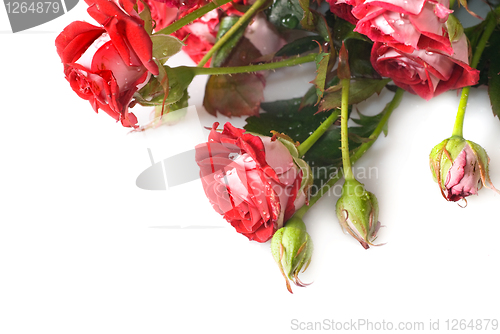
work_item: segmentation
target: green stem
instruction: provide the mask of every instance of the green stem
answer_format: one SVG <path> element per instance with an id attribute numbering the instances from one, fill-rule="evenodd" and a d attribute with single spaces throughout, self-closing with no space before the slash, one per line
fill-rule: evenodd
<path id="1" fill-rule="evenodd" d="M 404 93 L 404 89 L 398 88 L 392 100 L 388 103 L 383 112 L 383 114 L 377 126 L 369 137 L 370 141 L 364 143 L 354 150 L 350 157 L 352 163 L 354 163 L 362 157 L 366 151 L 370 148 L 381 133 L 386 125 L 394 109 L 398 107 L 402 99 Z M 301 207 L 293 216 L 297 215 L 301 219 L 307 211 L 337 182 L 343 175 L 342 171 L 339 171 L 336 175 L 329 179 L 327 183 L 312 197 L 309 200 L 309 204 Z"/>
<path id="2" fill-rule="evenodd" d="M 251 18 L 260 8 L 267 0 L 257 0 L 233 26 L 223 35 L 205 55 L 201 60 L 198 65 L 198 67 L 203 67 L 217 50 L 229 40 L 239 28 Z"/>
<path id="3" fill-rule="evenodd" d="M 297 148 L 299 152 L 299 157 L 305 156 L 305 154 L 316 142 L 337 119 L 341 111 L 335 110 L 331 114 L 310 136 Z"/>
<path id="4" fill-rule="evenodd" d="M 463 127 L 466 108 L 467 106 L 468 98 L 470 90 L 470 86 L 467 86 L 462 89 L 459 105 L 454 125 L 452 133 L 452 137 L 453 136 L 463 137 Z"/>
<path id="5" fill-rule="evenodd" d="M 270 70 L 279 68 L 284 67 L 292 66 L 314 61 L 317 55 L 315 54 L 311 54 L 306 56 L 300 57 L 296 57 L 276 62 L 251 65 L 235 67 L 219 67 L 215 68 L 193 67 L 189 67 L 194 75 L 222 75 L 227 74 L 248 73 L 260 71 L 265 70 Z"/>
<path id="6" fill-rule="evenodd" d="M 341 79 L 342 90 L 341 111 L 341 142 L 342 156 L 343 168 L 346 180 L 351 180 L 355 178 L 352 172 L 351 163 L 349 155 L 348 136 L 348 103 L 350 83 L 350 79 Z"/>
<path id="7" fill-rule="evenodd" d="M 475 49 L 471 63 L 471 68 L 476 68 L 480 60 L 482 54 L 491 35 L 494 31 L 497 24 L 497 18 L 495 12 L 490 12 L 486 20 L 488 21 L 485 28 L 483 33 Z M 462 89 L 459 105 L 453 129 L 452 136 L 456 136 L 463 137 L 463 128 L 465 113 L 467 105 L 470 89 L 470 85 Z"/>
<path id="8" fill-rule="evenodd" d="M 159 34 L 169 35 L 176 31 L 195 20 L 201 17 L 206 14 L 212 10 L 232 1 L 233 0 L 222 0 L 218 1 L 218 2 L 214 0 L 208 4 L 190 13 L 161 30 L 154 33 L 154 35 Z"/>

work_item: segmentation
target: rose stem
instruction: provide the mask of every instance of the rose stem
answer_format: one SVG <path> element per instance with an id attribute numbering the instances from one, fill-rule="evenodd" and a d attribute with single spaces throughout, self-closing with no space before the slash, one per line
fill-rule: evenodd
<path id="1" fill-rule="evenodd" d="M 223 35 L 205 55 L 200 61 L 197 66 L 199 67 L 203 67 L 217 50 L 229 40 L 238 29 L 254 15 L 267 0 L 257 0 L 233 26 Z"/>
<path id="2" fill-rule="evenodd" d="M 303 143 L 298 146 L 299 157 L 305 156 L 304 155 L 325 132 L 337 119 L 340 113 L 340 110 L 334 110 L 331 114 L 324 122 L 320 124 L 320 125 Z"/>
<path id="3" fill-rule="evenodd" d="M 169 35 L 176 31 L 195 20 L 201 17 L 212 10 L 217 8 L 233 0 L 221 0 L 219 1 L 213 1 L 206 5 L 190 13 L 161 30 L 153 34 L 155 35 L 160 34 Z"/>
<path id="4" fill-rule="evenodd" d="M 186 67 L 190 69 L 194 75 L 223 75 L 227 74 L 248 73 L 260 71 L 265 70 L 270 70 L 279 68 L 284 67 L 292 66 L 314 61 L 317 55 L 315 54 L 311 54 L 306 56 L 300 57 L 294 57 L 284 60 L 275 62 L 259 64 L 243 66 L 233 67 L 219 67 L 215 68 L 193 67 Z"/>
<path id="5" fill-rule="evenodd" d="M 491 35 L 495 29 L 497 22 L 496 11 L 498 11 L 498 7 L 497 10 L 493 11 L 489 13 L 486 19 L 488 21 L 485 28 L 483 33 L 475 49 L 471 63 L 471 68 L 476 68 L 480 60 L 480 58 Z M 463 128 L 465 113 L 469 96 L 470 86 L 466 86 L 462 90 L 458 110 L 453 129 L 452 136 L 463 137 Z"/>
<path id="6" fill-rule="evenodd" d="M 359 148 L 354 149 L 350 157 L 351 162 L 354 163 L 361 158 L 364 154 L 373 144 L 383 130 L 393 110 L 397 108 L 401 101 L 405 90 L 398 88 L 393 98 L 386 106 L 383 112 L 383 115 L 379 121 L 376 128 L 368 138 L 370 140 L 357 147 Z M 302 207 L 293 215 L 302 218 L 307 211 L 325 194 L 326 194 L 331 187 L 343 176 L 342 170 L 339 170 L 335 176 L 331 177 L 328 181 L 314 196 L 309 199 L 309 204 Z"/>
<path id="7" fill-rule="evenodd" d="M 351 180 L 355 178 L 352 172 L 351 163 L 349 154 L 348 137 L 348 102 L 350 83 L 350 79 L 341 79 L 342 92 L 341 109 L 341 142 L 342 158 L 344 174 L 346 180 Z"/>

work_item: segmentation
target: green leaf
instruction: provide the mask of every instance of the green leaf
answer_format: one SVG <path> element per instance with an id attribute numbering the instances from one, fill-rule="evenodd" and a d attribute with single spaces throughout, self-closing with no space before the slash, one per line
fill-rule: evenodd
<path id="1" fill-rule="evenodd" d="M 312 82 L 316 88 L 317 99 L 316 104 L 320 102 L 320 101 L 323 96 L 325 89 L 325 84 L 328 68 L 330 57 L 330 53 L 319 53 L 316 58 L 316 76 Z"/>
<path id="2" fill-rule="evenodd" d="M 351 39 L 356 39 L 362 41 L 371 42 L 368 38 L 363 35 L 353 31 L 355 27 L 354 25 L 340 18 L 336 18 L 334 23 L 333 30 L 332 35 L 333 33 L 333 42 L 336 48 L 340 49 L 342 42 Z"/>
<path id="3" fill-rule="evenodd" d="M 260 108 L 260 104 L 264 98 L 263 92 L 265 84 L 265 79 L 260 75 L 256 73 L 246 73 L 242 74 L 211 76 L 207 82 L 203 104 L 205 108 L 210 114 L 214 115 L 218 112 L 226 116 L 258 115 Z M 248 64 L 262 55 L 247 38 L 243 37 L 228 57 L 223 65 L 228 67 L 235 66 L 243 66 Z"/>
<path id="4" fill-rule="evenodd" d="M 153 43 L 153 57 L 160 61 L 164 64 L 169 58 L 181 51 L 181 50 L 184 45 L 179 39 L 173 36 L 167 35 L 152 35 L 151 39 Z"/>
<path id="5" fill-rule="evenodd" d="M 306 93 L 302 99 L 301 103 L 300 108 L 303 108 L 304 106 L 316 104 L 317 100 L 316 86 L 315 88 L 314 84 Z M 339 80 L 337 76 L 334 76 L 334 77 L 330 79 L 325 83 L 325 87 L 331 87 L 339 84 Z"/>
<path id="6" fill-rule="evenodd" d="M 316 130 L 319 125 L 327 119 L 327 113 L 317 114 L 317 108 L 313 106 L 307 106 L 299 110 L 301 98 L 295 98 L 293 99 L 262 103 L 261 108 L 266 112 L 256 116 L 248 117 L 246 120 L 247 123 L 244 128 L 248 131 L 258 133 L 264 135 L 270 135 L 271 130 L 288 135 L 295 141 L 302 142 L 306 139 Z"/>
<path id="7" fill-rule="evenodd" d="M 300 22 L 303 28 L 312 31 L 315 29 L 315 23 L 316 19 L 314 14 L 311 12 L 309 8 L 310 0 L 299 0 L 299 4 L 304 12 L 303 16 Z"/>
<path id="8" fill-rule="evenodd" d="M 235 34 L 233 34 L 229 40 L 221 46 L 214 56 L 212 58 L 211 67 L 220 67 L 229 56 L 230 54 L 241 39 L 248 24 L 248 22 L 239 28 Z M 217 36 L 218 41 L 241 17 L 238 16 L 226 16 L 221 20 L 219 30 Z"/>
<path id="9" fill-rule="evenodd" d="M 349 55 L 349 65 L 351 73 L 351 78 L 362 78 L 381 79 L 381 77 L 376 70 L 372 66 L 370 58 L 371 54 L 372 44 L 362 40 L 354 39 L 349 39 L 345 41 L 345 45 L 348 51 Z"/>
<path id="10" fill-rule="evenodd" d="M 149 35 L 151 35 L 153 30 L 153 21 L 151 15 L 150 9 L 148 5 L 145 1 L 139 0 L 142 2 L 144 9 L 139 13 L 139 17 L 144 21 L 144 28 Z"/>
<path id="11" fill-rule="evenodd" d="M 361 102 L 365 100 L 371 96 L 375 93 L 380 93 L 385 86 L 391 79 L 376 80 L 372 79 L 358 79 L 351 82 L 349 93 L 349 104 L 356 104 Z M 340 89 L 336 86 L 327 89 L 324 96 L 323 100 L 321 101 L 319 110 L 324 111 L 340 107 L 341 105 L 341 97 L 342 93 Z"/>
<path id="12" fill-rule="evenodd" d="M 163 104 L 167 105 L 175 103 L 182 99 L 189 85 L 194 77 L 193 71 L 188 67 L 183 66 L 172 68 L 171 67 L 158 65 L 160 73 L 158 76 L 150 78 L 149 83 L 134 94 L 135 101 L 144 106 L 154 106 Z M 164 98 L 165 94 L 168 95 L 166 99 Z"/>
<path id="13" fill-rule="evenodd" d="M 496 53 L 497 57 L 490 61 L 488 72 L 488 91 L 492 108 L 493 114 L 500 119 L 500 61 L 497 59 L 500 54 L 500 33 L 497 33 L 494 40 L 490 38 L 490 42 L 492 46 L 496 49 Z"/>
<path id="14" fill-rule="evenodd" d="M 463 34 L 464 33 L 464 29 L 461 23 L 460 22 L 453 14 L 449 14 L 448 19 L 446 22 L 446 24 L 449 36 L 450 42 L 452 43 L 459 40 Z"/>
<path id="15" fill-rule="evenodd" d="M 283 56 L 285 57 L 298 55 L 308 51 L 311 51 L 315 49 L 325 41 L 323 37 L 318 35 L 308 36 L 300 38 L 289 43 L 285 45 L 279 50 L 276 52 L 275 57 L 279 57 Z"/>
<path id="16" fill-rule="evenodd" d="M 492 110 L 494 115 L 500 118 L 500 96 L 498 92 L 500 92 L 500 78 L 499 74 L 500 70 L 500 63 L 498 60 L 500 53 L 500 26 L 497 26 L 493 32 L 481 56 L 481 58 L 477 68 L 480 72 L 480 78 L 477 86 L 482 85 L 487 85 Z M 471 41 L 471 44 L 473 48 L 481 36 L 484 22 L 476 26 L 465 29 L 466 34 Z"/>
<path id="17" fill-rule="evenodd" d="M 263 92 L 265 84 L 263 80 L 259 75 L 252 73 L 239 74 L 211 76 L 207 82 L 203 104 L 206 110 L 212 115 L 216 116 L 218 112 L 229 117 L 234 116 L 259 115 L 260 105 L 264 98 Z"/>

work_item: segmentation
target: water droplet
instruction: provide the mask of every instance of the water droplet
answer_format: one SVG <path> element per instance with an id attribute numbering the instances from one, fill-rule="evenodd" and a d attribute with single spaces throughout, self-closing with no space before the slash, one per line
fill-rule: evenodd
<path id="1" fill-rule="evenodd" d="M 283 18 L 281 22 L 284 27 L 291 29 L 293 29 L 298 25 L 299 21 L 296 17 L 290 14 L 289 14 L 284 17 Z"/>
<path id="2" fill-rule="evenodd" d="M 430 56 L 434 55 L 434 53 L 429 51 L 425 51 L 426 54 Z"/>
<path id="3" fill-rule="evenodd" d="M 228 156 L 228 158 L 232 160 L 236 160 L 239 156 L 239 154 L 237 153 L 230 153 Z"/>
<path id="4" fill-rule="evenodd" d="M 406 19 L 408 17 L 407 14 L 403 13 L 401 13 L 400 16 L 402 19 Z"/>

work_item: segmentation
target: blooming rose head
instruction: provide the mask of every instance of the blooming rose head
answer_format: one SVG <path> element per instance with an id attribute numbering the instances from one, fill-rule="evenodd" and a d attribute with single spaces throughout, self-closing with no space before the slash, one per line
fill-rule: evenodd
<path id="1" fill-rule="evenodd" d="M 57 37 L 55 42 L 57 50 L 63 64 L 66 77 L 74 91 L 82 98 L 89 101 L 96 112 L 100 109 L 104 111 L 127 127 L 136 127 L 137 119 L 133 114 L 128 112 L 128 107 L 134 94 L 140 85 L 146 84 L 150 73 L 158 75 L 158 68 L 152 57 L 152 45 L 150 37 L 143 28 L 143 22 L 132 8 L 135 3 L 124 1 L 121 8 L 115 2 L 104 0 L 88 1 L 91 5 L 87 11 L 103 26 L 98 27 L 82 21 L 76 21 L 67 26 Z"/>
<path id="2" fill-rule="evenodd" d="M 355 31 L 365 35 L 375 42 L 387 43 L 407 53 L 411 53 L 415 49 L 434 49 L 451 55 L 453 52 L 445 23 L 452 11 L 448 9 L 449 0 L 372 0 L 360 1 L 350 0 L 348 1 L 337 1 L 353 4 L 352 14 L 357 20 Z"/>
<path id="3" fill-rule="evenodd" d="M 443 197 L 449 201 L 458 201 L 470 195 L 476 194 L 483 185 L 498 192 L 494 187 L 489 177 L 489 158 L 483 148 L 477 144 L 454 135 L 453 137 L 446 139 L 434 147 L 430 154 L 430 167 L 435 181 L 439 184 Z"/>
<path id="4" fill-rule="evenodd" d="M 346 180 L 343 186 L 342 193 L 336 204 L 336 213 L 343 230 L 348 232 L 352 236 L 367 250 L 376 237 L 380 226 L 378 219 L 379 208 L 378 207 L 378 202 L 374 194 L 365 190 L 364 185 L 354 179 L 350 180 Z"/>
<path id="5" fill-rule="evenodd" d="M 301 270 L 305 271 L 310 264 L 313 250 L 313 243 L 307 231 L 304 222 L 298 217 L 295 216 L 286 222 L 285 226 L 277 231 L 274 235 L 271 242 L 271 248 L 272 254 L 278 266 L 286 281 L 286 285 L 289 292 L 293 294 L 289 281 L 290 280 L 296 285 L 302 287 L 308 285 L 301 282 L 298 276 Z"/>
<path id="6" fill-rule="evenodd" d="M 217 131 L 218 123 L 214 123 L 208 142 L 196 146 L 196 161 L 200 168 L 200 176 L 206 194 L 214 209 L 226 219 L 237 231 L 252 240 L 263 242 L 269 240 L 272 236 L 296 210 L 305 203 L 307 190 L 312 181 L 309 168 L 303 160 L 299 159 L 295 146 L 289 144 L 283 139 L 257 136 L 234 127 L 230 123 L 226 123 L 222 132 Z"/>
<path id="7" fill-rule="evenodd" d="M 415 50 L 410 53 L 406 53 L 390 45 L 377 42 L 373 45 L 371 56 L 371 62 L 376 71 L 382 76 L 391 78 L 396 85 L 427 100 L 446 91 L 476 84 L 479 79 L 479 71 L 468 66 L 468 47 L 466 37 L 464 33 L 458 40 L 452 43 L 454 52 L 451 56 L 441 51 Z"/>

